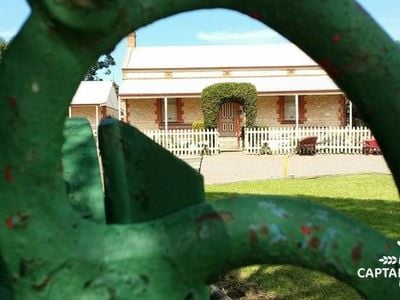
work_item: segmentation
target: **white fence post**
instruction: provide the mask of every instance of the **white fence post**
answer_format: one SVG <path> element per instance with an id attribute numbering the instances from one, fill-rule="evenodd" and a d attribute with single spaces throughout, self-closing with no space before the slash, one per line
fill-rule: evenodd
<path id="1" fill-rule="evenodd" d="M 219 154 L 219 132 L 215 129 L 204 129 L 200 130 L 184 129 L 169 129 L 167 130 L 145 130 L 144 133 L 155 142 L 176 155 L 200 155 L 205 145 L 207 150 L 211 154 Z"/>
<path id="2" fill-rule="evenodd" d="M 372 138 L 371 131 L 365 127 L 298 127 L 298 138 L 303 138 L 309 136 L 317 136 L 317 152 L 321 154 L 355 154 L 362 153 L 362 144 L 363 140 Z M 177 155 L 200 155 L 204 145 L 206 145 L 208 152 L 213 155 L 219 153 L 219 135 L 218 131 L 214 129 L 192 130 L 147 130 L 144 133 L 157 143 Z M 284 155 L 294 153 L 297 144 L 295 127 L 269 127 L 267 128 L 245 128 L 244 133 L 244 151 L 248 154 L 259 154 L 264 144 L 268 147 L 263 150 L 267 153 Z"/>

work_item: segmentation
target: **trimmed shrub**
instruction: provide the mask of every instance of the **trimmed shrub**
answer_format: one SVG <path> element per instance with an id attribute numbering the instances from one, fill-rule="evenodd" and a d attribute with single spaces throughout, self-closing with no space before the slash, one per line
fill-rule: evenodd
<path id="1" fill-rule="evenodd" d="M 246 127 L 254 127 L 257 113 L 257 92 L 255 86 L 249 83 L 218 83 L 207 87 L 202 92 L 202 107 L 204 118 L 204 124 L 205 128 L 215 128 L 217 125 L 217 118 L 221 105 L 228 102 L 236 102 L 241 104 L 246 115 Z"/>
<path id="2" fill-rule="evenodd" d="M 200 120 L 196 120 L 198 121 L 194 121 L 192 124 L 192 129 L 196 130 L 200 130 L 205 128 L 204 123 L 204 121 Z"/>

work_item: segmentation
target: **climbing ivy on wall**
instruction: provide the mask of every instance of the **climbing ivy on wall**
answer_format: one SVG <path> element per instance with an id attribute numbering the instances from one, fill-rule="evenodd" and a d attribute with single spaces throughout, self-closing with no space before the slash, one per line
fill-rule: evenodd
<path id="1" fill-rule="evenodd" d="M 215 128 L 217 125 L 217 119 L 218 113 L 222 104 L 228 102 L 236 102 L 241 104 L 246 115 L 246 127 L 254 127 L 257 111 L 257 92 L 255 86 L 249 83 L 217 83 L 204 88 L 201 95 L 202 99 L 202 107 L 204 118 L 204 124 L 206 128 Z"/>

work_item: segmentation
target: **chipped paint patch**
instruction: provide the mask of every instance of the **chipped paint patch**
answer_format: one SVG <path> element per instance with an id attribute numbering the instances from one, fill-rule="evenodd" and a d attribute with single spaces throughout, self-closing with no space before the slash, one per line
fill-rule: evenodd
<path id="1" fill-rule="evenodd" d="M 286 218 L 290 216 L 290 215 L 287 211 L 282 208 L 280 208 L 276 207 L 271 210 L 274 215 L 281 218 Z"/>
<path id="2" fill-rule="evenodd" d="M 260 234 L 263 236 L 267 236 L 269 233 L 269 229 L 266 225 L 260 224 L 250 224 L 249 226 L 248 233 L 248 237 L 252 248 L 256 248 L 255 247 L 258 242 L 259 238 L 258 234 Z"/>
<path id="3" fill-rule="evenodd" d="M 258 238 L 257 233 L 254 229 L 249 229 L 248 231 L 248 235 L 250 243 L 253 249 L 254 248 L 255 248 L 258 242 Z"/>
<path id="4" fill-rule="evenodd" d="M 259 203 L 259 207 L 262 208 L 269 210 L 276 216 L 282 218 L 286 218 L 290 216 L 290 213 L 288 212 L 284 209 L 280 207 L 279 207 L 274 203 L 266 201 L 262 201 Z"/>
<path id="5" fill-rule="evenodd" d="M 311 226 L 308 226 L 302 225 L 300 229 L 303 235 L 308 235 L 312 233 L 313 229 Z"/>
<path id="6" fill-rule="evenodd" d="M 352 250 L 351 256 L 352 260 L 355 264 L 359 264 L 360 261 L 362 257 L 362 243 L 358 242 L 357 244 Z"/>
<path id="7" fill-rule="evenodd" d="M 340 42 L 342 38 L 341 34 L 337 33 L 336 33 L 332 36 L 332 40 L 335 44 L 336 43 Z"/>
<path id="8" fill-rule="evenodd" d="M 285 241 L 287 240 L 287 238 L 283 233 L 278 225 L 274 224 L 273 223 L 270 227 L 270 230 L 272 238 L 271 242 L 272 244 Z"/>
<path id="9" fill-rule="evenodd" d="M 198 235 L 200 239 L 204 240 L 208 238 L 209 238 L 210 234 L 209 230 L 207 225 L 203 224 L 200 227 L 199 231 L 198 229 Z"/>
<path id="10" fill-rule="evenodd" d="M 321 238 L 321 246 L 319 247 L 324 248 L 327 244 L 331 243 L 334 244 L 333 240 L 336 238 L 337 234 L 337 230 L 330 228 L 326 230 L 324 235 Z M 329 246 L 328 248 L 327 246 L 325 249 L 325 253 L 328 257 L 329 256 L 330 250 Z M 337 245 L 336 246 L 337 248 Z"/>
<path id="11" fill-rule="evenodd" d="M 252 231 L 258 232 L 263 235 L 268 235 L 269 231 L 269 229 L 267 225 L 261 224 L 250 224 L 249 227 L 249 229 L 254 230 Z"/>
<path id="12" fill-rule="evenodd" d="M 14 108 L 17 106 L 17 101 L 15 97 L 11 96 L 10 96 L 8 97 L 7 98 L 7 102 L 9 107 Z"/>
<path id="13" fill-rule="evenodd" d="M 259 228 L 259 232 L 263 235 L 268 235 L 269 231 L 268 227 L 266 225 L 262 225 L 260 229 Z"/>
<path id="14" fill-rule="evenodd" d="M 328 212 L 325 210 L 318 209 L 315 213 L 315 216 L 314 214 L 313 219 L 315 219 L 325 221 L 328 219 Z"/>
<path id="15" fill-rule="evenodd" d="M 390 243 L 386 242 L 384 246 L 385 250 L 385 252 L 387 252 L 391 251 L 393 247 Z M 398 241 L 397 242 L 397 243 L 400 247 L 400 242 Z"/>
<path id="16" fill-rule="evenodd" d="M 6 226 L 8 229 L 12 229 L 14 226 L 13 218 L 12 217 L 8 217 L 10 218 L 7 218 L 5 222 Z"/>
<path id="17" fill-rule="evenodd" d="M 258 203 L 259 207 L 263 208 L 270 209 L 276 208 L 276 204 L 268 201 L 261 201 Z"/>
<path id="18" fill-rule="evenodd" d="M 40 92 L 40 86 L 38 82 L 35 81 L 33 82 L 31 87 L 33 92 L 36 93 Z"/>
<path id="19" fill-rule="evenodd" d="M 6 166 L 4 170 L 4 178 L 7 182 L 11 183 L 13 180 L 12 170 L 10 166 Z"/>
<path id="20" fill-rule="evenodd" d="M 25 213 L 18 212 L 13 215 L 7 218 L 5 222 L 6 226 L 8 229 L 21 228 L 26 228 L 28 224 L 30 216 L 29 214 Z"/>
<path id="21" fill-rule="evenodd" d="M 312 237 L 309 241 L 308 243 L 309 247 L 314 249 L 318 249 L 321 243 L 319 238 L 317 237 Z"/>
<path id="22" fill-rule="evenodd" d="M 230 221 L 234 219 L 232 214 L 229 212 L 209 212 L 211 213 L 206 213 L 198 216 L 195 220 L 196 222 L 200 223 L 206 221 L 216 221 L 214 220 L 221 221 Z"/>

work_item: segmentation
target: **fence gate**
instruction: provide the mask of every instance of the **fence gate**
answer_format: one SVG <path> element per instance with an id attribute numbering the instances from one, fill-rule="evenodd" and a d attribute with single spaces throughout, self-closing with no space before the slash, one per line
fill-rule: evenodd
<path id="1" fill-rule="evenodd" d="M 240 104 L 233 102 L 228 102 L 222 104 L 219 111 L 217 123 L 218 123 L 218 131 L 222 137 L 235 137 L 238 131 L 238 119 L 240 116 Z"/>

